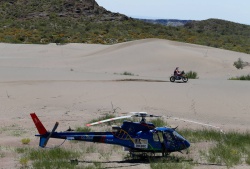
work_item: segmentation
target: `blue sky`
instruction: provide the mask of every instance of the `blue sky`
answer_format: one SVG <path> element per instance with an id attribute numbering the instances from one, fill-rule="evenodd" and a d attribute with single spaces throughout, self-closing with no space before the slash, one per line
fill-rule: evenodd
<path id="1" fill-rule="evenodd" d="M 99 5 L 104 7 L 104 8 L 113 12 L 118 12 L 126 15 L 132 17 L 150 19 L 172 19 L 195 20 L 203 20 L 211 18 L 216 18 L 250 25 L 250 0 L 95 0 Z"/>

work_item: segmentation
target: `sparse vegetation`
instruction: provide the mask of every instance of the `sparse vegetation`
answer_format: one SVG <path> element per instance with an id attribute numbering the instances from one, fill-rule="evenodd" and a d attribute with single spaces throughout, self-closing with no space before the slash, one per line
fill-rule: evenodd
<path id="1" fill-rule="evenodd" d="M 124 73 L 115 73 L 113 74 L 125 75 L 130 76 L 134 76 L 136 75 L 132 73 L 127 71 L 122 72 Z M 138 75 L 137 74 L 137 76 L 138 76 Z"/>
<path id="2" fill-rule="evenodd" d="M 26 133 L 26 131 L 16 124 L 11 124 L 13 125 L 5 126 L 1 127 L 0 129 L 0 133 L 4 132 L 5 133 L 12 136 L 19 137 Z"/>
<path id="3" fill-rule="evenodd" d="M 249 149 L 247 155 L 246 160 L 246 162 L 249 166 L 250 164 L 250 152 Z"/>
<path id="4" fill-rule="evenodd" d="M 186 76 L 190 79 L 198 79 L 199 78 L 197 72 L 192 71 L 188 71 L 186 74 Z"/>
<path id="5" fill-rule="evenodd" d="M 250 137 L 250 133 L 249 132 L 243 133 L 238 133 L 233 131 L 225 133 L 224 134 L 218 131 L 212 130 L 198 130 L 194 131 L 190 130 L 183 130 L 185 131 L 180 131 L 186 138 L 192 142 L 207 141 L 215 141 L 215 146 L 208 149 L 208 151 L 202 150 L 200 151 L 200 155 L 205 158 L 208 162 L 222 165 L 226 165 L 229 168 L 234 166 L 245 162 L 247 163 L 248 158 L 244 161 L 242 161 L 243 156 L 248 156 L 248 152 L 250 147 L 250 143 L 249 141 Z"/>
<path id="6" fill-rule="evenodd" d="M 6 155 L 2 152 L 0 152 L 0 158 L 6 157 L 4 156 Z"/>
<path id="7" fill-rule="evenodd" d="M 126 71 L 124 72 L 120 75 L 125 75 L 134 76 L 134 74 Z"/>
<path id="8" fill-rule="evenodd" d="M 245 75 L 247 76 L 242 75 L 244 76 L 232 77 L 227 80 L 250 80 L 250 75 Z"/>
<path id="9" fill-rule="evenodd" d="M 0 158 L 6 157 L 5 156 L 5 155 L 3 151 L 2 146 L 0 146 Z"/>
<path id="10" fill-rule="evenodd" d="M 74 151 L 72 150 L 68 150 L 61 148 L 56 148 L 52 149 L 22 149 L 16 150 L 19 152 L 23 154 L 24 155 L 20 160 L 20 164 L 22 164 L 22 166 L 26 166 L 29 160 L 31 160 L 33 168 L 74 168 L 74 166 L 70 164 L 69 160 L 72 159 L 74 159 L 80 156 L 79 152 Z"/>
<path id="11" fill-rule="evenodd" d="M 92 123 L 108 119 L 115 118 L 116 117 L 115 114 L 110 112 L 111 113 L 107 113 L 103 116 L 99 117 L 95 119 L 93 119 L 89 122 L 87 123 Z M 104 123 L 108 125 L 115 124 L 120 124 L 125 120 L 121 119 L 117 119 L 119 120 L 117 120 L 111 121 Z"/>
<path id="12" fill-rule="evenodd" d="M 22 168 L 26 168 L 28 165 L 29 159 L 26 157 L 21 157 L 19 161 L 20 165 L 21 163 Z"/>
<path id="13" fill-rule="evenodd" d="M 113 118 L 116 116 L 114 114 L 106 113 L 104 116 L 96 118 L 97 119 L 93 119 L 88 123 L 93 123 L 99 121 L 108 119 Z"/>
<path id="14" fill-rule="evenodd" d="M 182 157 L 173 156 L 169 156 L 169 157 L 161 159 L 156 159 L 150 160 L 150 165 L 151 169 L 161 169 L 165 168 L 172 169 L 191 169 L 195 166 L 194 165 L 191 159 L 186 159 Z"/>
<path id="15" fill-rule="evenodd" d="M 221 132 L 214 130 L 206 130 L 208 129 L 200 130 L 195 130 L 183 129 L 185 130 L 180 130 L 179 133 L 184 136 L 187 137 L 185 138 L 192 142 L 209 141 L 220 141 L 223 136 L 224 138 L 224 134 Z"/>
<path id="16" fill-rule="evenodd" d="M 20 147 L 22 148 L 16 148 L 15 150 L 18 154 L 22 154 L 29 151 L 29 148 L 25 147 Z"/>
<path id="17" fill-rule="evenodd" d="M 229 169 L 229 167 L 233 167 L 235 165 L 241 164 L 242 153 L 240 149 L 231 145 L 225 144 L 222 142 L 218 142 L 216 146 L 210 149 L 205 153 L 204 151 L 203 155 L 208 161 L 209 162 L 217 164 L 226 165 Z"/>
<path id="18" fill-rule="evenodd" d="M 152 124 L 153 123 L 156 127 L 168 126 L 168 124 L 161 118 L 158 118 L 150 120 Z"/>
<path id="19" fill-rule="evenodd" d="M 91 130 L 91 128 L 87 127 L 76 127 L 76 131 L 79 132 L 90 132 Z"/>
<path id="20" fill-rule="evenodd" d="M 86 148 L 86 153 L 92 153 L 97 151 L 95 147 L 93 146 L 95 145 L 91 145 Z"/>

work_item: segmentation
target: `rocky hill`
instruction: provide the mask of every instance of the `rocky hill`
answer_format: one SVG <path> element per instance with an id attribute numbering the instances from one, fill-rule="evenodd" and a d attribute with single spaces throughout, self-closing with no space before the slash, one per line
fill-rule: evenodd
<path id="1" fill-rule="evenodd" d="M 230 22 L 216 19 L 211 19 L 203 21 L 185 21 L 171 20 L 167 21 L 161 20 L 155 21 L 162 24 L 149 23 L 144 20 L 137 20 L 118 13 L 113 13 L 98 5 L 95 0 L 0 0 L 0 42 L 11 43 L 37 43 L 41 44 L 54 43 L 58 43 L 62 44 L 69 43 L 86 43 L 111 44 L 146 38 L 155 38 L 166 39 L 209 46 L 242 52 L 246 53 L 250 53 L 250 26 Z M 171 26 L 165 26 L 163 23 L 167 25 L 172 24 Z"/>
<path id="2" fill-rule="evenodd" d="M 128 17 L 124 15 L 108 11 L 102 7 L 97 4 L 95 0 L 0 0 L 1 11 L 0 16 L 3 18 L 21 19 L 25 19 L 44 18 L 48 19 L 52 17 L 73 18 L 91 19 L 100 21 L 104 21 L 119 20 L 119 21 L 128 19 Z"/>

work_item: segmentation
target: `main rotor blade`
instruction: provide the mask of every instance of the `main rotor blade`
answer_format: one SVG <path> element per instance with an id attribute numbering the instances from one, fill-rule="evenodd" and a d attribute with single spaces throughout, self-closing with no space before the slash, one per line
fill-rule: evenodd
<path id="1" fill-rule="evenodd" d="M 120 119 L 129 118 L 133 116 L 131 115 L 127 115 L 129 116 L 124 116 L 116 117 L 108 119 L 103 120 L 96 122 L 85 125 L 87 126 L 91 126 L 104 123 L 107 122 L 116 120 Z"/>
<path id="2" fill-rule="evenodd" d="M 191 120 L 179 118 L 177 117 L 167 116 L 167 118 L 171 118 L 172 119 L 186 122 L 191 123 L 197 124 L 198 125 L 205 126 L 213 128 L 220 130 L 221 133 L 225 133 L 224 132 L 221 128 L 217 126 L 204 123 Z"/>

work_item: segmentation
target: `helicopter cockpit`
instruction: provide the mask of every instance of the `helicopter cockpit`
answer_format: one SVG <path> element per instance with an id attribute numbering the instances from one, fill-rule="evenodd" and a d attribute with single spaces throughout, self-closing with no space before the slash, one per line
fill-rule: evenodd
<path id="1" fill-rule="evenodd" d="M 154 133 L 153 136 L 154 141 L 159 142 L 163 145 L 164 145 L 165 149 L 169 152 L 175 151 L 179 151 L 187 148 L 190 147 L 190 143 L 182 136 L 176 131 L 174 129 L 165 127 L 156 128 Z"/>
<path id="2" fill-rule="evenodd" d="M 175 138 L 181 140 L 181 141 L 185 141 L 186 139 L 178 133 L 175 131 L 173 131 L 173 134 Z"/>

